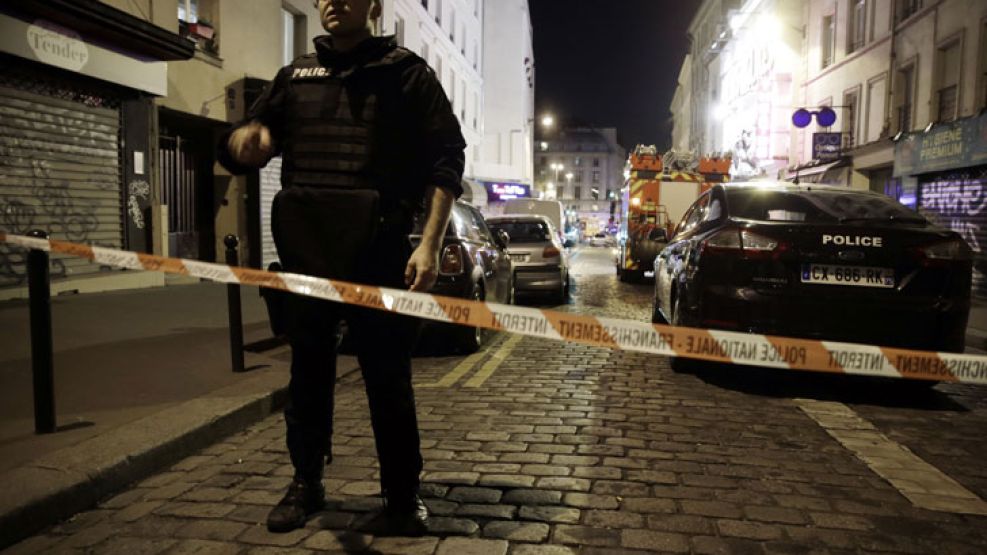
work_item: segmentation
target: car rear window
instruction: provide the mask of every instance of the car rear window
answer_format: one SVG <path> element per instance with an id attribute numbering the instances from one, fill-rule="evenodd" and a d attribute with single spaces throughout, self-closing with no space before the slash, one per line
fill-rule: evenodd
<path id="1" fill-rule="evenodd" d="M 551 239 L 549 227 L 544 222 L 536 221 L 497 221 L 495 222 L 488 222 L 490 228 L 497 230 L 504 230 L 508 235 L 512 243 L 522 243 L 543 242 Z"/>
<path id="2" fill-rule="evenodd" d="M 795 191 L 779 191 L 752 189 L 727 189 L 727 198 L 730 217 L 761 221 L 820 223 L 863 222 L 873 221 L 888 222 L 925 223 L 924 218 L 891 198 L 845 191 L 825 191 L 817 190 Z"/>

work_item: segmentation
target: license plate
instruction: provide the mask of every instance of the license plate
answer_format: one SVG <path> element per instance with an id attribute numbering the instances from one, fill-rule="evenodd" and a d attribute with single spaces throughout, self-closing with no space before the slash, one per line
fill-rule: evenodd
<path id="1" fill-rule="evenodd" d="M 525 253 L 523 254 L 511 254 L 509 255 L 511 260 L 517 262 L 527 262 L 529 257 L 529 254 Z"/>
<path id="2" fill-rule="evenodd" d="M 888 268 L 853 266 L 828 265 L 818 264 L 803 264 L 801 271 L 801 282 L 806 283 L 836 285 L 843 285 L 886 288 L 894 288 L 894 271 Z"/>

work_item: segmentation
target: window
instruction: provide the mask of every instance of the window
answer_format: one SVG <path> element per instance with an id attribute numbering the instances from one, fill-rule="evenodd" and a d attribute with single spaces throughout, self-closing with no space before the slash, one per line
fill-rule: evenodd
<path id="1" fill-rule="evenodd" d="M 898 22 L 904 21 L 919 11 L 922 7 L 922 0 L 897 0 L 896 18 Z"/>
<path id="2" fill-rule="evenodd" d="M 575 172 L 575 182 L 578 183 L 582 183 L 583 181 L 584 175 L 583 171 L 579 171 Z"/>
<path id="3" fill-rule="evenodd" d="M 426 11 L 428 11 L 429 4 L 428 0 L 421 0 L 421 4 Z"/>
<path id="4" fill-rule="evenodd" d="M 465 81 L 460 81 L 460 100 L 459 104 L 460 108 L 460 121 L 466 123 L 466 86 Z"/>
<path id="5" fill-rule="evenodd" d="M 843 125 L 843 142 L 844 148 L 851 148 L 856 145 L 856 140 L 858 119 L 857 115 L 859 110 L 859 92 L 853 91 L 844 94 Z"/>
<path id="6" fill-rule="evenodd" d="M 429 59 L 429 54 L 430 54 L 428 42 L 424 39 L 421 46 L 421 56 L 427 63 Z"/>
<path id="7" fill-rule="evenodd" d="M 435 5 L 435 13 L 434 17 L 437 24 L 441 27 L 442 23 L 442 0 L 436 0 Z"/>
<path id="8" fill-rule="evenodd" d="M 600 167 L 600 159 L 598 158 L 593 158 L 592 162 L 592 166 L 595 167 Z"/>
<path id="9" fill-rule="evenodd" d="M 582 198 L 582 187 L 580 186 L 575 186 L 574 189 L 574 198 L 578 200 Z"/>
<path id="10" fill-rule="evenodd" d="M 897 81 L 894 93 L 896 97 L 896 115 L 897 131 L 907 132 L 912 129 L 912 116 L 914 100 L 914 87 L 915 65 L 911 64 L 899 69 L 897 77 Z"/>
<path id="11" fill-rule="evenodd" d="M 960 42 L 958 40 L 937 49 L 938 62 L 937 121 L 950 121 L 957 118 L 958 94 L 960 75 Z"/>
<path id="12" fill-rule="evenodd" d="M 578 156 L 577 155 L 574 159 L 574 166 L 582 166 L 582 158 Z"/>
<path id="13" fill-rule="evenodd" d="M 394 33 L 397 41 L 400 46 L 405 46 L 405 38 L 404 34 L 405 28 L 405 22 L 403 18 L 396 15 L 395 18 L 395 29 Z"/>
<path id="14" fill-rule="evenodd" d="M 457 81 L 454 70 L 450 70 L 450 88 L 449 99 L 451 103 L 453 108 L 453 112 L 455 113 L 456 98 L 456 83 Z"/>
<path id="15" fill-rule="evenodd" d="M 834 60 L 834 50 L 835 34 L 834 21 L 835 19 L 833 15 L 824 16 L 822 21 L 821 36 L 822 68 L 826 68 L 832 64 Z"/>
<path id="16" fill-rule="evenodd" d="M 449 37 L 451 42 L 455 45 L 456 43 L 455 35 L 456 25 L 456 20 L 455 11 L 451 9 L 450 14 Z"/>
<path id="17" fill-rule="evenodd" d="M 851 53 L 857 50 L 863 46 L 865 42 L 866 30 L 866 0 L 851 0 L 850 9 L 848 19 L 848 37 L 847 54 Z"/>
<path id="18" fill-rule="evenodd" d="M 599 171 L 593 171 L 592 174 L 592 183 L 595 184 L 599 184 L 601 181 L 601 172 Z"/>
<path id="19" fill-rule="evenodd" d="M 187 23 L 197 23 L 198 17 L 198 0 L 178 0 L 178 19 Z"/>

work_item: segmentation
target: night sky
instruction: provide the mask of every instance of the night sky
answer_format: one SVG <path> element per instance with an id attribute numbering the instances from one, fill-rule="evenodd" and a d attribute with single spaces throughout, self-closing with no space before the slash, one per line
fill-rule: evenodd
<path id="1" fill-rule="evenodd" d="M 578 121 L 601 127 L 616 127 L 622 145 L 629 150 L 639 143 L 659 145 L 660 149 L 668 149 L 671 139 L 670 104 L 675 90 L 679 69 L 689 46 L 687 28 L 702 0 L 529 0 L 533 28 L 536 71 L 536 116 L 550 112 L 562 121 Z"/>

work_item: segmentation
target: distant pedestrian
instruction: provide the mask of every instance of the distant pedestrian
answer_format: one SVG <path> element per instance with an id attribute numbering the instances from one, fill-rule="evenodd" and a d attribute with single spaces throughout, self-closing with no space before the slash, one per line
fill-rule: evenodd
<path id="1" fill-rule="evenodd" d="M 465 140 L 436 75 L 420 57 L 398 46 L 394 37 L 372 37 L 371 22 L 381 16 L 383 0 L 320 0 L 318 7 L 327 35 L 315 38 L 316 54 L 302 56 L 281 70 L 242 123 L 222 139 L 220 161 L 236 175 L 264 166 L 274 155 L 283 155 L 282 190 L 276 198 L 271 221 L 279 256 L 286 271 L 353 280 L 362 283 L 427 291 L 436 281 L 440 245 L 448 223 L 452 202 L 461 192 Z M 290 403 L 285 412 L 288 446 L 295 473 L 286 495 L 268 516 L 268 529 L 281 533 L 303 526 L 310 515 L 324 507 L 323 469 L 331 457 L 333 392 L 336 375 L 335 327 L 345 318 L 356 349 L 366 387 L 379 462 L 385 509 L 375 523 L 393 534 L 424 534 L 428 513 L 419 495 L 422 461 L 411 376 L 411 352 L 418 335 L 419 320 L 382 311 L 348 307 L 299 295 L 288 299 L 288 336 L 292 349 Z M 422 242 L 414 249 L 408 239 L 416 212 L 426 213 Z"/>

